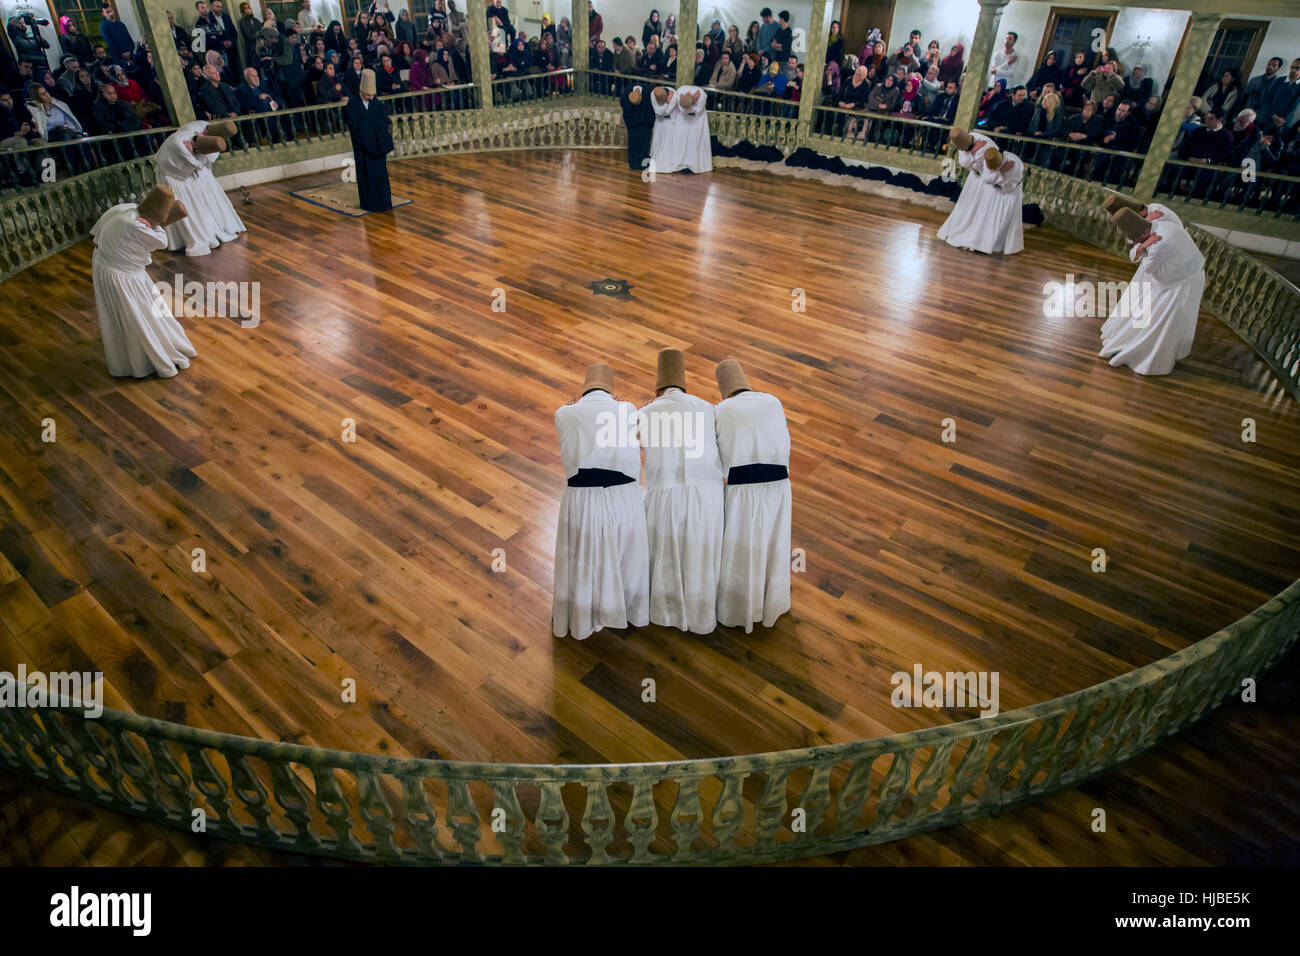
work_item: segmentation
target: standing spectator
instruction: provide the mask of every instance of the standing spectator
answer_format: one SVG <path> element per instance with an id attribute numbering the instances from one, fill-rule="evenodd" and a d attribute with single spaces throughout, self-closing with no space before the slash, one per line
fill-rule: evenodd
<path id="1" fill-rule="evenodd" d="M 1063 72 L 1059 87 L 1063 100 L 1067 107 L 1081 107 L 1086 97 L 1083 87 L 1083 82 L 1091 72 L 1086 61 L 1086 56 L 1084 52 L 1078 51 L 1074 55 L 1072 64 Z"/>
<path id="2" fill-rule="evenodd" d="M 770 8 L 764 7 L 760 13 L 761 25 L 758 30 L 757 45 L 757 52 L 764 55 L 771 56 L 771 44 L 779 29 L 779 25 L 775 22 Z"/>
<path id="3" fill-rule="evenodd" d="M 951 81 L 960 86 L 964 69 L 964 44 L 956 43 L 952 47 L 948 56 L 940 60 L 939 77 L 940 81 L 944 83 Z"/>
<path id="4" fill-rule="evenodd" d="M 1082 81 L 1082 88 L 1089 94 L 1089 98 L 1096 104 L 1101 105 L 1107 96 L 1113 96 L 1117 98 L 1124 88 L 1124 79 L 1116 74 L 1114 65 L 1110 63 L 1104 63 L 1092 70 Z"/>
<path id="5" fill-rule="evenodd" d="M 77 24 L 71 17 L 63 16 L 59 18 L 60 35 L 60 45 L 64 54 L 77 57 L 78 61 L 83 64 L 89 64 L 92 56 L 91 47 L 89 41 L 81 32 Z"/>
<path id="6" fill-rule="evenodd" d="M 1005 35 L 1004 48 L 996 52 L 992 58 L 990 74 L 994 80 L 1001 79 L 1005 80 L 1008 87 L 1012 84 L 1019 56 L 1014 46 L 1018 39 L 1018 34 L 1014 32 L 1009 32 Z"/>
<path id="7" fill-rule="evenodd" d="M 772 59 L 784 59 L 792 53 L 793 37 L 790 14 L 784 10 L 779 13 L 779 26 L 771 41 L 770 48 Z"/>
<path id="8" fill-rule="evenodd" d="M 272 60 L 274 67 L 274 76 L 284 101 L 282 105 L 288 108 L 295 108 L 305 105 L 303 96 L 304 72 L 301 55 L 301 34 L 291 25 L 285 35 L 279 37 L 273 49 Z"/>
<path id="9" fill-rule="evenodd" d="M 33 17 L 29 14 L 21 14 L 10 18 L 7 25 L 7 31 L 13 46 L 14 52 L 19 62 L 25 62 L 45 70 L 50 69 L 45 50 L 49 48 L 49 43 L 41 35 Z"/>
<path id="10" fill-rule="evenodd" d="M 1208 88 L 1202 95 L 1202 116 L 1212 111 L 1222 122 L 1231 119 L 1243 104 L 1239 102 L 1240 89 L 1237 70 L 1231 68 L 1224 71 L 1219 82 Z"/>
<path id="11" fill-rule="evenodd" d="M 229 14 L 225 11 L 223 0 L 211 0 L 210 7 L 211 16 L 220 30 L 217 48 L 229 64 L 238 62 L 238 53 L 237 46 L 239 34 Z"/>
<path id="12" fill-rule="evenodd" d="M 239 7 L 241 14 L 238 28 L 243 47 L 244 62 L 250 65 L 257 62 L 257 42 L 264 24 L 255 16 L 249 2 L 242 2 Z"/>
<path id="13" fill-rule="evenodd" d="M 651 37 L 659 38 L 662 33 L 662 25 L 660 19 L 660 15 L 658 9 L 652 9 L 649 16 L 643 25 L 643 29 L 641 43 L 643 50 L 649 47 Z"/>
<path id="14" fill-rule="evenodd" d="M 1300 57 L 1291 62 L 1287 76 L 1276 78 L 1267 88 L 1260 104 L 1256 111 L 1266 129 L 1276 126 L 1287 127 L 1293 123 L 1293 115 L 1300 100 Z"/>
<path id="15" fill-rule="evenodd" d="M 589 45 L 594 47 L 602 39 L 603 29 L 603 19 L 599 13 L 595 10 L 592 0 L 588 0 L 589 38 Z"/>
<path id="16" fill-rule="evenodd" d="M 1064 72 L 1058 67 L 1058 57 L 1055 50 L 1051 50 L 1047 54 L 1041 66 L 1034 72 L 1029 81 L 1027 88 L 1032 97 L 1037 98 L 1046 85 L 1059 86 Z"/>
<path id="17" fill-rule="evenodd" d="M 628 36 L 625 41 L 616 37 L 614 41 L 614 71 L 623 74 L 630 74 L 636 71 L 636 58 L 634 50 L 635 42 L 634 37 Z"/>

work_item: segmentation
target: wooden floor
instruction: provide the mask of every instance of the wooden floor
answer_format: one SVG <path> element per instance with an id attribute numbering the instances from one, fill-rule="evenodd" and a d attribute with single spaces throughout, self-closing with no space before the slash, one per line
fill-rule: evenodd
<path id="1" fill-rule="evenodd" d="M 842 742 L 961 719 L 974 712 L 894 709 L 889 674 L 910 669 L 999 671 L 1003 711 L 1081 688 L 1162 657 L 1233 621 L 1300 576 L 1300 405 L 1279 394 L 1249 347 L 1204 313 L 1192 356 L 1167 378 L 1146 379 L 1097 359 L 1099 320 L 1043 317 L 1044 282 L 1127 279 L 1132 267 L 1048 227 L 1027 233 L 1025 254 L 1006 260 L 956 251 L 933 238 L 943 214 L 812 183 L 729 170 L 643 183 L 610 152 L 474 155 L 391 164 L 394 191 L 413 205 L 353 220 L 288 196 L 328 180 L 321 176 L 253 188 L 246 237 L 204 259 L 158 256 L 154 277 L 261 282 L 261 325 L 208 317 L 185 321 L 200 357 L 174 380 L 120 381 L 107 377 L 94 316 L 86 242 L 0 286 L 0 668 L 103 670 L 110 705 L 224 731 L 353 750 L 457 759 L 568 762 L 663 760 Z M 793 440 L 794 538 L 808 569 L 794 576 L 793 611 L 770 631 L 691 637 L 653 627 L 576 642 L 549 636 L 551 556 L 562 479 L 551 416 L 596 359 L 614 365 L 622 398 L 649 400 L 657 349 L 684 348 L 694 389 L 714 401 L 713 363 L 732 355 L 785 403 Z M 1204 807 L 1229 804 L 1225 767 L 1261 809 L 1233 822 L 1190 809 L 1185 839 L 1169 839 L 1158 806 L 1101 861 L 1086 827 L 1103 782 L 1016 815 L 963 828 L 984 850 L 942 834 L 863 853 L 861 861 L 1222 862 L 1226 846 L 1299 836 L 1295 707 L 1275 713 L 1266 733 L 1211 736 L 1179 764 L 1145 757 L 1131 785 Z M 590 283 L 626 279 L 631 299 L 594 295 Z M 341 702 L 344 679 L 357 680 L 359 703 Z M 657 702 L 641 703 L 643 678 L 656 678 Z M 191 571 L 192 548 L 206 549 L 207 573 Z M 1241 442 L 1242 419 L 1255 419 L 1258 441 Z M 41 443 L 43 419 L 56 420 L 58 441 Z M 1106 549 L 1108 571 L 1091 572 L 1094 548 Z M 805 290 L 807 313 L 791 312 L 793 289 Z M 957 442 L 940 441 L 945 418 L 956 421 Z M 507 571 L 493 573 L 493 549 L 504 549 Z M 340 440 L 347 418 L 356 421 L 356 443 Z"/>

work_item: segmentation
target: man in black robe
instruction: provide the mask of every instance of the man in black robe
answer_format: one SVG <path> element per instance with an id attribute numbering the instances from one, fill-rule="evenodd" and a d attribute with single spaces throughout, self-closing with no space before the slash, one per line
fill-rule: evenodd
<path id="1" fill-rule="evenodd" d="M 655 120 L 655 114 L 648 96 L 642 86 L 638 84 L 629 88 L 620 97 L 624 121 L 628 132 L 628 157 L 629 169 L 642 170 L 646 168 L 650 157 L 652 136 Z"/>
<path id="2" fill-rule="evenodd" d="M 345 115 L 352 140 L 360 206 L 370 212 L 391 210 L 391 193 L 385 156 L 394 149 L 387 110 L 376 96 L 376 77 L 374 71 L 367 69 L 362 72 L 358 96 L 350 99 L 345 108 Z"/>

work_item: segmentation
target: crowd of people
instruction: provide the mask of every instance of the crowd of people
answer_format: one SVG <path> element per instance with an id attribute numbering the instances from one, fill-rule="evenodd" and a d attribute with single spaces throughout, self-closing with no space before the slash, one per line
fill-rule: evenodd
<path id="1" fill-rule="evenodd" d="M 870 29 L 860 43 L 844 34 L 838 20 L 831 22 L 817 105 L 833 108 L 816 115 L 817 132 L 938 153 L 944 136 L 931 125 L 896 122 L 911 119 L 948 127 L 954 122 L 963 83 L 980 81 L 983 89 L 975 128 L 1002 137 L 1023 137 L 1017 149 L 1025 161 L 1112 184 L 1130 184 L 1167 103 L 1143 64 L 1125 65 L 1111 46 L 1094 53 L 1049 50 L 1025 83 L 1017 33 L 1006 33 L 985 77 L 969 78 L 963 43 L 944 46 L 914 30 L 897 46 L 888 45 L 879 29 Z M 207 121 L 345 101 L 357 94 L 363 69 L 375 71 L 379 97 L 472 83 L 466 17 L 453 0 L 434 0 L 428 14 L 391 13 L 385 0 L 375 0 L 349 24 L 324 20 L 303 0 L 293 20 L 243 2 L 233 16 L 221 0 L 196 0 L 192 24 L 183 26 L 167 13 L 195 115 Z M 135 40 L 108 5 L 102 7 L 101 41 L 92 45 L 69 16 L 58 21 L 60 51 L 51 51 L 30 14 L 11 17 L 7 28 L 15 54 L 0 92 L 0 148 L 170 126 L 151 50 Z M 1246 83 L 1231 69 L 1187 104 L 1174 155 L 1188 162 L 1238 167 L 1250 160 L 1260 172 L 1300 173 L 1300 62 L 1275 58 Z M 742 31 L 738 24 L 694 27 L 692 85 L 708 90 L 717 108 L 794 115 L 806 84 L 790 11 L 766 8 Z M 546 77 L 572 66 L 573 29 L 568 17 L 545 18 L 535 37 L 517 26 L 503 2 L 486 5 L 491 65 L 498 102 L 571 90 L 571 76 Z M 593 92 L 621 95 L 637 77 L 676 83 L 681 40 L 675 15 L 649 11 L 639 36 L 605 38 L 603 17 L 588 2 L 589 79 Z M 463 87 L 410 101 L 411 110 L 474 105 Z M 268 127 L 271 136 L 294 135 L 292 124 Z"/>

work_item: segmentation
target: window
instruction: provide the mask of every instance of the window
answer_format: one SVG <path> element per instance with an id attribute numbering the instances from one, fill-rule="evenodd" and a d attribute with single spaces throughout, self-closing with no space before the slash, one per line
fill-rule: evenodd
<path id="1" fill-rule="evenodd" d="M 1198 95 L 1210 86 L 1218 82 L 1225 70 L 1234 69 L 1239 73 L 1239 83 L 1243 88 L 1248 78 L 1246 74 L 1253 66 L 1258 53 L 1267 24 L 1255 21 L 1225 20 L 1217 32 L 1195 88 Z"/>
<path id="2" fill-rule="evenodd" d="M 1058 54 L 1057 66 L 1068 67 L 1077 52 L 1084 52 L 1089 65 L 1095 61 L 1098 49 L 1109 45 L 1116 14 L 1112 12 L 1062 8 L 1052 8 L 1048 18 L 1046 28 L 1035 65 L 1041 64 L 1049 51 L 1055 50 Z"/>

